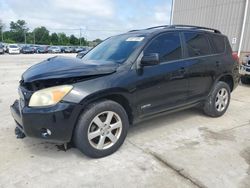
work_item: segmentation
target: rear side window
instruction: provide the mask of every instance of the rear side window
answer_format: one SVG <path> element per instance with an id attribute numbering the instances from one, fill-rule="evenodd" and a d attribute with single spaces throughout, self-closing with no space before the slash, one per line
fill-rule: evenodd
<path id="1" fill-rule="evenodd" d="M 223 36 L 215 35 L 211 35 L 211 39 L 213 43 L 214 51 L 216 53 L 224 53 L 225 51 L 225 38 Z"/>
<path id="2" fill-rule="evenodd" d="M 186 32 L 188 33 L 184 33 L 185 41 L 187 50 L 189 57 L 193 57 L 207 55 L 211 54 L 211 51 L 208 39 L 207 38 L 204 34 L 194 33 L 189 32 L 191 33 Z"/>
<path id="3" fill-rule="evenodd" d="M 179 33 L 165 33 L 167 34 L 163 34 L 153 39 L 149 45 L 148 45 L 144 51 L 144 55 L 146 55 L 152 53 L 158 53 L 160 57 L 160 62 L 164 62 L 168 61 L 177 60 L 181 58 L 182 58 L 181 42 L 180 41 Z"/>

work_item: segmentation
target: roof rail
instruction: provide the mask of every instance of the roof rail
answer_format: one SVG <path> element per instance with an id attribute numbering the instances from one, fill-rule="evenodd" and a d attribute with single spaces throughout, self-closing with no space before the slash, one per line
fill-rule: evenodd
<path id="1" fill-rule="evenodd" d="M 199 29 L 213 31 L 215 33 L 221 33 L 219 30 L 211 28 L 199 26 L 187 25 L 172 25 L 168 28 L 188 28 Z"/>
<path id="2" fill-rule="evenodd" d="M 172 25 L 160 25 L 162 26 L 157 26 L 146 28 L 145 30 L 155 29 L 160 28 L 168 28 Z"/>
<path id="3" fill-rule="evenodd" d="M 131 30 L 127 32 L 133 32 L 138 31 L 140 30 Z"/>
<path id="4" fill-rule="evenodd" d="M 141 29 L 142 30 L 147 30 L 159 28 L 166 28 L 170 26 L 171 25 L 160 25 L 162 26 L 158 26 L 150 27 L 145 29 Z M 141 31 L 140 30 L 140 29 L 139 29 L 137 30 L 131 30 L 127 32 Z"/>
<path id="5" fill-rule="evenodd" d="M 215 33 L 221 33 L 219 30 L 211 28 L 199 26 L 187 25 L 163 25 L 159 26 L 151 27 L 144 29 L 141 30 L 148 30 L 152 29 L 163 28 L 163 29 L 166 28 L 190 28 L 197 29 L 206 30 L 213 31 Z M 132 30 L 128 32 L 140 31 L 140 30 Z"/>

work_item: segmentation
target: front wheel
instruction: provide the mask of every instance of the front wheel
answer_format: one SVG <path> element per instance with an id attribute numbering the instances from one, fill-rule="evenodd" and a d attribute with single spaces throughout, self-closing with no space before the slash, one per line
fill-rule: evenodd
<path id="1" fill-rule="evenodd" d="M 74 136 L 74 142 L 77 148 L 86 155 L 90 157 L 97 158 L 103 157 L 111 154 L 118 150 L 123 143 L 127 134 L 129 126 L 128 118 L 126 112 L 123 107 L 119 104 L 113 101 L 107 100 L 97 102 L 89 105 L 79 118 L 75 131 Z"/>
<path id="2" fill-rule="evenodd" d="M 204 113 L 212 117 L 218 117 L 223 115 L 226 111 L 230 102 L 230 89 L 227 83 L 220 81 L 214 86 L 214 87 L 211 92 L 206 101 L 204 107 Z"/>

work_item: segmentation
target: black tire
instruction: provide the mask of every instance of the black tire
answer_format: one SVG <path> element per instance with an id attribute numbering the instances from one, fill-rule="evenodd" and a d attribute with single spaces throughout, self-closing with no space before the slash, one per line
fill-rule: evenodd
<path id="1" fill-rule="evenodd" d="M 246 76 L 241 76 L 241 82 L 244 84 L 250 84 L 250 78 Z"/>
<path id="2" fill-rule="evenodd" d="M 219 117 L 223 115 L 226 111 L 229 105 L 231 96 L 230 95 L 230 88 L 228 84 L 224 82 L 220 81 L 216 83 L 216 84 L 213 88 L 206 101 L 203 109 L 205 114 L 212 117 Z M 219 111 L 216 106 L 216 101 L 218 92 L 221 91 L 222 88 L 226 89 L 226 90 L 228 94 L 228 98 L 227 103 L 222 111 Z"/>
<path id="3" fill-rule="evenodd" d="M 75 145 L 81 152 L 90 157 L 94 158 L 98 158 L 107 156 L 113 153 L 119 149 L 119 148 L 123 143 L 126 137 L 129 126 L 129 123 L 127 114 L 123 107 L 119 104 L 113 101 L 109 100 L 104 100 L 102 101 L 96 102 L 91 104 L 87 106 L 86 110 L 81 114 L 78 120 L 78 122 L 75 129 L 74 134 L 73 140 Z M 111 111 L 116 113 L 119 117 L 121 121 L 122 125 L 120 135 L 116 142 L 110 147 L 106 149 L 98 149 L 92 146 L 88 138 L 89 126 L 90 128 L 92 120 L 97 116 L 97 115 L 107 111 Z M 107 138 L 106 136 L 105 139 Z"/>

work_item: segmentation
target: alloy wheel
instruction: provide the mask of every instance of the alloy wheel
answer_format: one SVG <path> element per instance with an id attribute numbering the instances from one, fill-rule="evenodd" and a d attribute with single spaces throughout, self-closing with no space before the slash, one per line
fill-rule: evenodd
<path id="1" fill-rule="evenodd" d="M 112 111 L 105 111 L 101 113 L 100 113 L 94 117 L 89 126 L 88 131 L 88 140 L 92 147 L 96 149 L 101 150 L 107 149 L 114 145 L 117 142 L 121 135 L 122 129 L 122 123 L 121 119 L 119 115 Z"/>
<path id="2" fill-rule="evenodd" d="M 216 96 L 215 106 L 217 110 L 217 111 L 222 112 L 227 106 L 229 100 L 229 96 L 228 92 L 225 88 L 221 88 L 218 92 Z"/>

